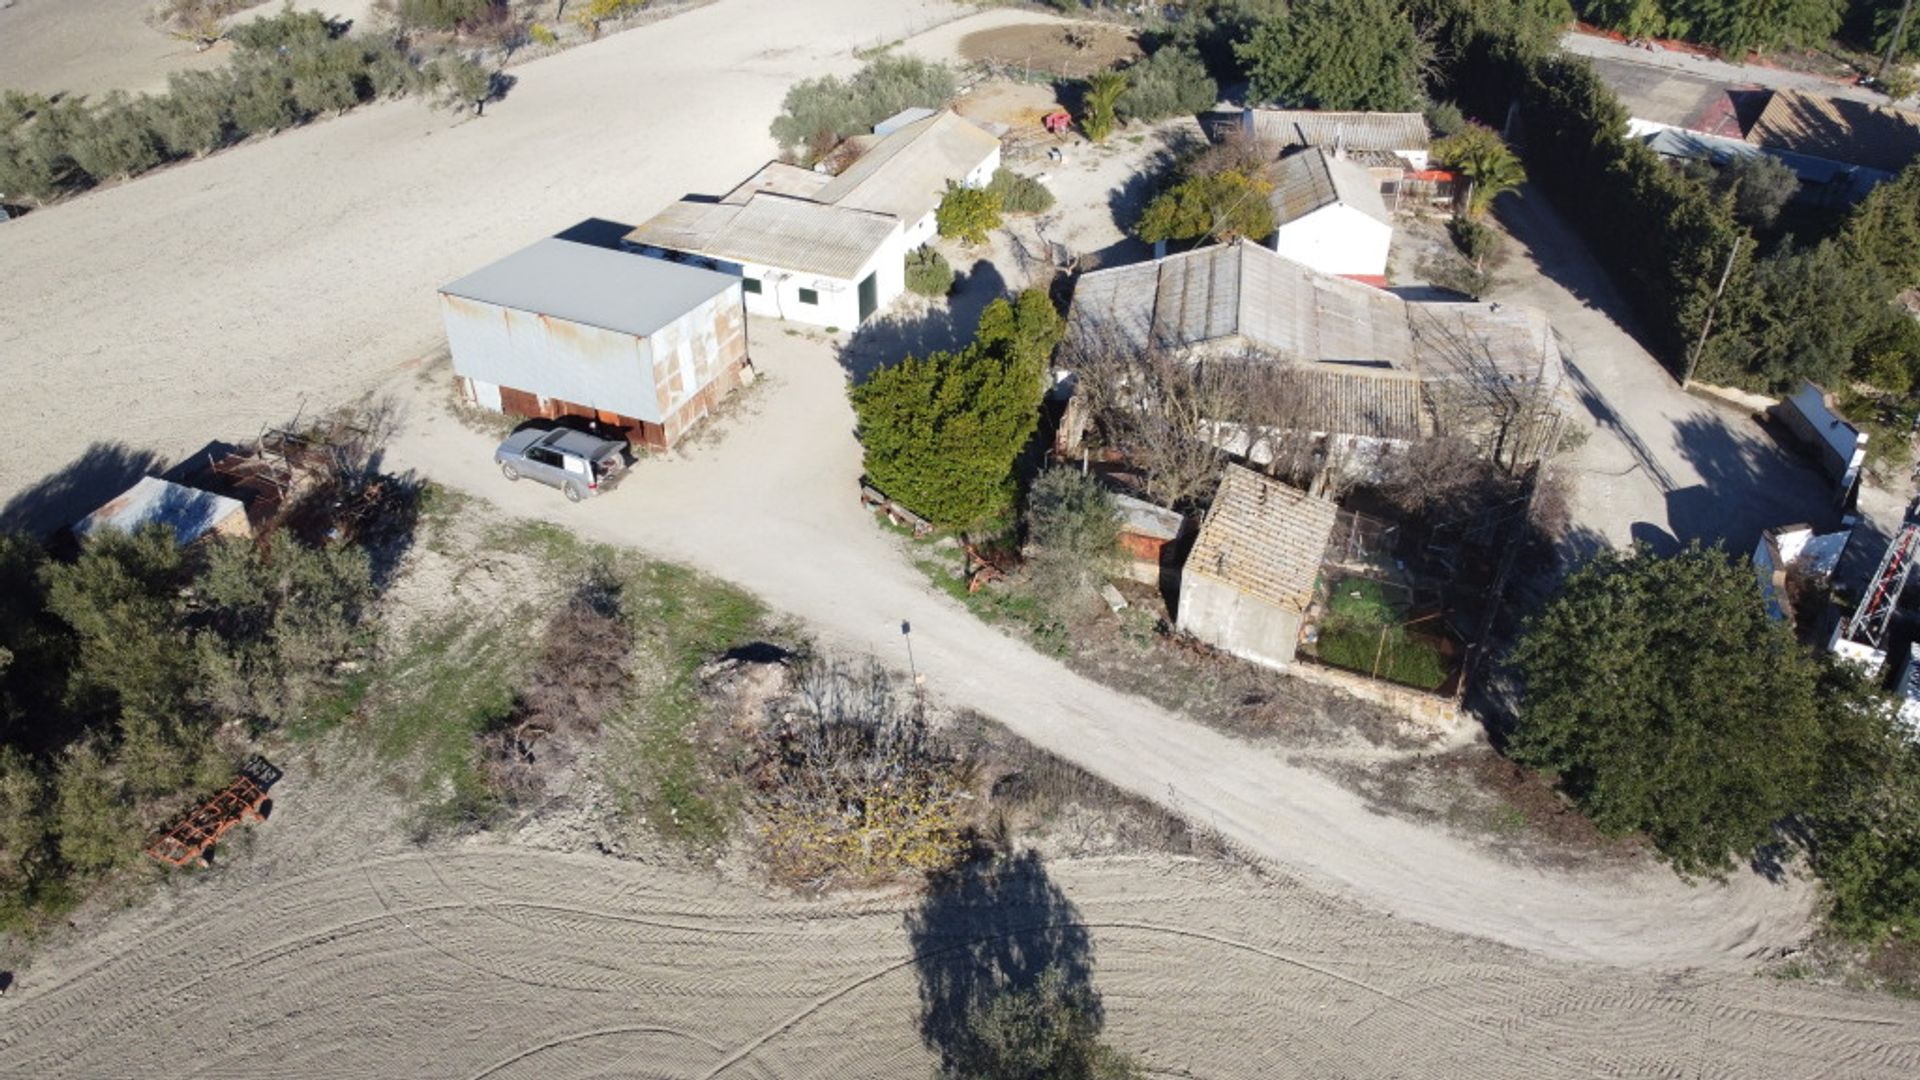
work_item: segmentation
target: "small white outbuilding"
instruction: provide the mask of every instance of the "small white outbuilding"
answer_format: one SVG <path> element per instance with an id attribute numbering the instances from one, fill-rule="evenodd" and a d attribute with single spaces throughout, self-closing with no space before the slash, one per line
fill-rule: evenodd
<path id="1" fill-rule="evenodd" d="M 1281 159 L 1277 164 L 1275 188 L 1270 198 L 1276 228 L 1267 245 L 1279 254 L 1322 272 L 1364 280 L 1384 286 L 1393 229 L 1391 214 L 1380 194 L 1378 184 L 1365 169 L 1317 147 L 1308 147 Z"/>

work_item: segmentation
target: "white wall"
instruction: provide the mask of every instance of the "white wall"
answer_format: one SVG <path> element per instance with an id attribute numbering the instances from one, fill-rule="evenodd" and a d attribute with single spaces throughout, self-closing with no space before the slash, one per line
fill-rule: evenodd
<path id="1" fill-rule="evenodd" d="M 1325 273 L 1385 276 L 1393 230 L 1391 225 L 1381 222 L 1357 209 L 1341 204 L 1333 204 L 1280 227 L 1269 241 L 1269 246 L 1279 254 Z"/>
<path id="2" fill-rule="evenodd" d="M 851 279 L 839 279 L 809 272 L 688 255 L 684 261 L 760 282 L 760 292 L 744 291 L 744 305 L 749 314 L 847 330 L 858 327 L 858 282 L 871 272 L 876 276 L 877 304 L 875 315 L 882 314 L 904 289 L 904 260 L 906 252 L 919 245 L 909 245 L 905 232 L 897 227 Z M 802 303 L 800 290 L 809 289 L 817 293 L 818 303 Z M 668 257 L 668 253 L 658 248 L 641 248 L 642 253 L 657 257 Z M 931 228 L 932 215 L 927 216 Z"/>

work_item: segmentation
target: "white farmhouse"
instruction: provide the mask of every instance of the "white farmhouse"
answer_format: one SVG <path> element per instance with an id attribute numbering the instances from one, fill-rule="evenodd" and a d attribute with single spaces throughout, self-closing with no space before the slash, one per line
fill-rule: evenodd
<path id="1" fill-rule="evenodd" d="M 1384 286 L 1393 229 L 1391 214 L 1380 194 L 1378 184 L 1367 171 L 1320 148 L 1310 147 L 1281 159 L 1276 166 L 1275 188 L 1270 198 L 1276 228 L 1268 245 L 1279 254 L 1323 273 L 1349 277 Z"/>
<path id="2" fill-rule="evenodd" d="M 878 137 L 865 137 L 863 154 L 837 177 L 774 161 L 717 201 L 685 198 L 626 234 L 626 244 L 644 254 L 701 264 L 742 277 L 749 313 L 850 330 L 885 308 L 904 291 L 905 255 L 934 238 L 937 208 L 949 182 L 975 187 L 987 185 L 1000 163 L 999 139 L 961 117 L 945 111 L 908 121 L 906 114 L 882 124 L 889 129 Z"/>

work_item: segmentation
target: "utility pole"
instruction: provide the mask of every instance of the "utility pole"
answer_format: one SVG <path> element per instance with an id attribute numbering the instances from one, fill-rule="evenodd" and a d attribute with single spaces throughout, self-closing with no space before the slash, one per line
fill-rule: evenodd
<path id="1" fill-rule="evenodd" d="M 1730 250 L 1721 276 L 1705 316 L 1699 337 L 1692 351 L 1683 376 L 1682 389 L 1688 389 L 1702 354 L 1719 302 L 1730 277 L 1733 266 L 1744 237 L 1736 237 Z"/>
<path id="2" fill-rule="evenodd" d="M 1887 49 L 1874 75 L 1875 84 L 1880 83 L 1896 54 L 1904 44 L 1905 35 L 1914 0 L 1904 0 L 1902 10 L 1893 33 L 1889 41 Z"/>

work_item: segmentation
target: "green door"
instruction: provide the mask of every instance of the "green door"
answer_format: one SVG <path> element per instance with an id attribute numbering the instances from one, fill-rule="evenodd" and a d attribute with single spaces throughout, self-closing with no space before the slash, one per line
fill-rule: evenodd
<path id="1" fill-rule="evenodd" d="M 863 322 L 874 313 L 877 307 L 877 285 L 875 273 L 870 273 L 858 284 L 858 315 L 859 321 Z"/>

